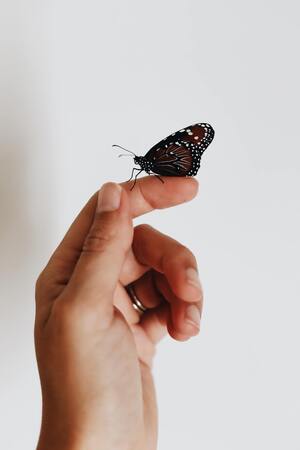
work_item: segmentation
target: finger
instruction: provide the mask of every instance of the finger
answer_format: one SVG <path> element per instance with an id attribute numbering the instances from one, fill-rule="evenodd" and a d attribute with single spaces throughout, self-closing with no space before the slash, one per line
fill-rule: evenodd
<path id="1" fill-rule="evenodd" d="M 184 340 L 199 333 L 199 319 L 201 315 L 202 307 L 202 301 L 195 302 L 191 304 L 178 298 L 174 293 L 170 287 L 167 280 L 163 274 L 151 270 L 146 272 L 143 276 L 134 282 L 134 290 L 138 298 L 148 310 L 142 315 L 143 320 L 148 316 L 153 317 L 154 323 L 147 319 L 147 327 L 151 330 L 151 334 L 158 335 L 158 340 L 168 331 L 171 336 L 177 340 Z M 141 315 L 133 307 L 131 298 L 123 287 L 120 284 L 115 293 L 114 305 L 121 311 L 127 322 L 131 326 L 140 324 Z M 154 310 L 160 310 L 163 304 L 169 304 L 170 316 L 169 321 L 164 323 L 164 331 L 159 327 L 157 332 L 157 326 L 162 324 L 157 322 L 157 316 L 152 314 Z M 188 308 L 195 305 L 196 309 L 193 318 L 197 323 L 192 322 L 190 317 L 187 313 Z"/>
<path id="2" fill-rule="evenodd" d="M 197 194 L 198 188 L 198 184 L 197 180 L 191 177 L 161 177 L 165 183 L 161 183 L 155 176 L 149 176 L 138 179 L 134 189 L 130 191 L 131 183 L 126 182 L 120 184 L 130 195 L 131 212 L 133 218 L 144 214 L 156 209 L 162 209 L 174 206 L 191 200 Z"/>
<path id="3" fill-rule="evenodd" d="M 198 184 L 194 178 L 168 177 L 163 177 L 165 183 L 158 182 L 156 177 L 148 176 L 138 180 L 135 188 L 130 192 L 130 183 L 121 183 L 121 186 L 127 191 L 129 198 L 131 217 L 136 217 L 156 209 L 161 209 L 177 205 L 190 200 L 197 194 Z M 51 272 L 51 281 L 52 285 L 65 285 L 70 277 L 79 256 L 86 236 L 92 224 L 97 200 L 97 192 L 90 199 L 74 221 L 60 244 L 52 256 L 46 268 L 48 272 Z"/>
<path id="4" fill-rule="evenodd" d="M 147 311 L 141 318 L 139 323 L 131 327 L 135 333 L 144 334 L 144 341 L 149 340 L 148 345 L 149 350 L 151 350 L 150 342 L 155 346 L 168 334 L 173 338 L 178 341 L 185 341 L 192 337 L 191 334 L 182 334 L 173 328 L 172 324 L 171 311 L 170 305 L 165 302 L 158 307 L 152 310 Z M 152 353 L 149 351 L 150 357 Z"/>
<path id="5" fill-rule="evenodd" d="M 157 289 L 155 283 L 153 279 L 153 275 L 154 275 L 152 271 L 147 271 L 146 273 L 134 282 L 134 290 L 137 296 L 142 302 L 145 307 L 149 309 L 154 308 L 160 304 L 164 300 L 161 294 Z M 133 306 L 131 298 L 126 290 L 120 283 L 115 291 L 114 300 L 114 304 L 122 313 L 126 320 L 128 324 L 132 325 L 138 323 L 140 319 L 140 314 Z"/>
<path id="6" fill-rule="evenodd" d="M 164 274 L 175 295 L 179 298 L 188 302 L 200 301 L 203 296 L 202 288 L 199 279 L 196 259 L 192 252 L 187 248 L 174 239 L 156 230 L 152 227 L 148 225 L 140 225 L 134 228 L 133 251 L 138 261 L 144 265 L 152 268 L 156 271 Z"/>
<path id="7" fill-rule="evenodd" d="M 156 316 L 152 314 L 153 310 L 160 309 L 162 304 L 169 303 L 170 315 L 169 320 L 164 325 L 168 326 L 166 329 L 173 338 L 179 340 L 184 340 L 199 333 L 200 320 L 202 309 L 202 300 L 191 303 L 184 301 L 176 296 L 170 286 L 165 276 L 152 270 L 145 273 L 141 278 L 134 282 L 134 290 L 138 298 L 148 310 L 142 315 L 143 319 L 149 316 L 154 317 L 154 331 L 150 332 L 155 334 L 156 326 L 158 325 Z M 127 321 L 130 325 L 139 324 L 140 318 L 140 314 L 133 308 L 130 296 L 126 299 L 119 297 L 118 307 L 120 308 Z M 191 316 L 188 311 L 190 307 L 195 308 Z M 147 319 L 147 327 L 153 328 L 151 324 Z M 158 331 L 159 337 L 162 331 Z"/>
<path id="8" fill-rule="evenodd" d="M 178 332 L 172 328 L 171 310 L 170 306 L 167 302 L 163 302 L 156 308 L 150 310 L 143 314 L 138 324 L 131 325 L 130 327 L 135 337 L 138 356 L 141 361 L 151 368 L 153 364 L 153 359 L 156 352 L 155 348 L 158 342 L 162 340 L 168 333 L 175 339 L 178 341 L 187 341 L 192 335 L 185 335 Z"/>
<path id="9" fill-rule="evenodd" d="M 200 327 L 200 321 L 202 310 L 203 302 L 202 298 L 196 302 L 190 303 L 183 301 L 175 295 L 166 278 L 163 274 L 156 273 L 154 278 L 156 287 L 161 294 L 170 304 L 170 319 L 167 324 L 169 334 L 175 339 L 182 340 L 182 336 L 184 338 L 193 336 L 199 333 Z"/>
<path id="10" fill-rule="evenodd" d="M 152 343 L 155 345 L 165 337 L 168 333 L 168 323 L 170 323 L 171 317 L 171 309 L 168 303 L 164 302 L 158 307 L 154 309 L 149 311 L 141 317 L 141 319 L 138 325 L 145 333 Z"/>
<path id="11" fill-rule="evenodd" d="M 113 296 L 127 252 L 131 245 L 133 234 L 132 222 L 127 194 L 120 186 L 114 183 L 106 183 L 99 192 L 97 206 L 92 225 L 83 244 L 81 253 L 69 283 L 62 296 L 72 302 L 82 303 L 86 305 L 98 306 L 102 317 L 110 319 L 113 312 Z"/>

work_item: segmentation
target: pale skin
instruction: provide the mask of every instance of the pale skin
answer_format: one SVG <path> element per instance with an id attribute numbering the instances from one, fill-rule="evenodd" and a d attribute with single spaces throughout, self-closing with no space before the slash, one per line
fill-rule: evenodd
<path id="1" fill-rule="evenodd" d="M 98 193 L 94 194 L 76 218 L 37 280 L 36 295 L 35 345 L 42 389 L 43 407 L 41 430 L 37 450 L 157 450 L 158 419 L 155 389 L 152 373 L 152 365 L 157 343 L 167 334 L 177 341 L 184 341 L 198 334 L 203 298 L 196 261 L 192 252 L 179 242 L 147 225 L 133 226 L 132 219 L 155 209 L 167 208 L 190 200 L 197 194 L 198 184 L 194 178 L 163 177 L 164 184 L 152 176 L 139 179 L 134 189 L 130 191 L 130 183 L 106 183 Z M 138 296 L 148 309 L 142 316 L 133 308 L 125 287 L 133 281 Z M 190 305 L 194 306 L 192 313 L 187 315 Z"/>

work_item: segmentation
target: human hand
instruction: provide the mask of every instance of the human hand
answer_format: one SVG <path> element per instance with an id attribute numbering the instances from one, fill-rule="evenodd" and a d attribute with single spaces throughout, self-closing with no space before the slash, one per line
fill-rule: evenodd
<path id="1" fill-rule="evenodd" d="M 43 417 L 38 449 L 110 449 L 119 450 L 124 449 L 155 450 L 157 437 L 157 409 L 151 367 L 156 343 L 168 332 L 176 340 L 185 340 L 198 333 L 198 327 L 184 318 L 190 304 L 196 305 L 199 313 L 202 306 L 202 292 L 192 269 L 196 269 L 196 262 L 192 253 L 179 243 L 148 226 L 142 225 L 132 229 L 132 218 L 158 208 L 173 206 L 194 197 L 197 190 L 197 181 L 191 178 L 164 178 L 165 184 L 158 183 L 154 177 L 147 177 L 139 180 L 134 190 L 130 192 L 127 183 L 122 184 L 121 202 L 119 209 L 109 211 L 101 210 L 95 213 L 97 201 L 97 193 L 93 196 L 78 216 L 38 279 L 36 289 L 36 313 L 35 334 L 36 350 L 43 395 Z M 133 282 L 139 298 L 148 309 L 141 318 L 134 308 L 124 286 Z M 110 199 L 117 199 L 116 185 L 110 183 L 105 186 Z M 192 282 L 188 281 L 187 275 L 192 275 Z"/>

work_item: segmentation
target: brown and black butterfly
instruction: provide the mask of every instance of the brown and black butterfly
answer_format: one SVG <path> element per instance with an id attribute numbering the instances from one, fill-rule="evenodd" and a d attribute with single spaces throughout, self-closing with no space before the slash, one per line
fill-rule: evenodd
<path id="1" fill-rule="evenodd" d="M 195 176 L 200 168 L 200 162 L 202 154 L 214 138 L 214 131 L 210 124 L 204 123 L 198 123 L 184 128 L 168 136 L 155 145 L 147 152 L 145 156 L 138 156 L 129 150 L 124 149 L 134 155 L 134 163 L 140 166 L 139 168 L 134 167 L 129 181 L 132 179 L 135 170 L 139 171 L 137 172 L 131 191 L 134 188 L 138 175 L 143 171 L 149 174 L 154 174 L 163 182 L 159 175 L 164 176 Z M 112 145 L 116 147 L 123 148 L 117 145 Z"/>

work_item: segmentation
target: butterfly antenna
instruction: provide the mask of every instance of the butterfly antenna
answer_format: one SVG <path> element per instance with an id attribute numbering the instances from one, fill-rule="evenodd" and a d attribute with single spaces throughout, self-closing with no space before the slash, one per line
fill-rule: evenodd
<path id="1" fill-rule="evenodd" d="M 118 157 L 124 156 L 131 157 L 133 157 L 131 155 L 127 154 L 119 154 Z"/>
<path id="2" fill-rule="evenodd" d="M 123 147 L 119 145 L 115 144 L 113 144 L 112 147 L 116 147 L 121 148 L 121 149 L 126 151 L 130 153 L 135 156 L 137 155 L 133 152 L 127 149 L 126 149 Z"/>

